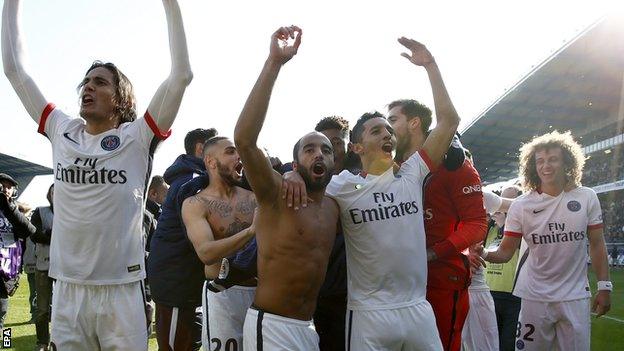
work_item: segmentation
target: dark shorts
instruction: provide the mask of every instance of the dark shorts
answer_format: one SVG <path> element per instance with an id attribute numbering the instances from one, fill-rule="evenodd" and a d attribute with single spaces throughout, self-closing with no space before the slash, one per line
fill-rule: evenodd
<path id="1" fill-rule="evenodd" d="M 163 305 L 156 303 L 156 329 L 159 351 L 197 351 L 201 346 L 201 313 L 196 312 L 197 308 L 193 307 L 180 308 Z"/>

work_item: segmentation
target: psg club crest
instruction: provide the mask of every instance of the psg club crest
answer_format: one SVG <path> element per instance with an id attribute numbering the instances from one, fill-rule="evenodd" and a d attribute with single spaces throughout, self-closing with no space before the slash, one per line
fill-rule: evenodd
<path id="1" fill-rule="evenodd" d="M 578 212 L 581 208 L 581 204 L 577 201 L 576 200 L 572 200 L 567 203 L 567 207 L 570 211 L 574 212 Z"/>
<path id="2" fill-rule="evenodd" d="M 101 146 L 104 150 L 109 151 L 110 151 L 114 150 L 118 148 L 120 144 L 120 139 L 118 136 L 114 135 L 110 135 L 105 137 L 104 137 L 101 142 Z"/>

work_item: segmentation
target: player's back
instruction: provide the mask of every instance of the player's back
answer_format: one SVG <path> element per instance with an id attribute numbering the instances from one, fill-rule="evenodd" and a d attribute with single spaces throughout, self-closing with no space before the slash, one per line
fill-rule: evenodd
<path id="1" fill-rule="evenodd" d="M 273 206 L 259 207 L 255 225 L 258 248 L 258 284 L 254 305 L 261 309 L 274 314 L 301 320 L 310 320 L 313 314 L 319 289 L 324 280 L 328 261 L 337 231 L 338 215 L 338 208 L 331 199 L 324 197 L 322 201 L 309 203 L 307 207 L 296 211 L 283 204 L 274 204 Z"/>

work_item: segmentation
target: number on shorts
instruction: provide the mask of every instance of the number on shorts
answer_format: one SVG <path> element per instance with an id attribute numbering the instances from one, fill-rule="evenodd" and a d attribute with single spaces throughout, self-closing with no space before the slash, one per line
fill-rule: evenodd
<path id="1" fill-rule="evenodd" d="M 229 338 L 225 343 L 225 347 L 224 347 L 223 351 L 238 351 L 238 347 L 237 340 L 233 338 Z M 210 342 L 215 343 L 216 347 L 212 350 L 215 351 L 221 351 L 222 343 L 220 339 L 218 338 L 212 338 Z"/>
<path id="2" fill-rule="evenodd" d="M 215 343 L 216 345 L 216 347 L 212 350 L 215 351 L 220 351 L 221 349 L 222 344 L 220 339 L 216 338 L 212 338 L 211 341 L 211 343 Z"/>
<path id="3" fill-rule="evenodd" d="M 237 340 L 232 338 L 230 339 L 228 339 L 225 344 L 225 351 L 238 351 L 238 349 Z"/>
<path id="4" fill-rule="evenodd" d="M 528 341 L 535 341 L 533 340 L 535 339 L 530 336 L 535 332 L 535 328 L 534 325 L 530 324 L 525 324 L 525 327 L 529 330 L 522 337 L 523 340 Z M 520 338 L 520 337 L 522 333 L 522 323 L 518 321 L 517 329 L 516 338 Z"/>

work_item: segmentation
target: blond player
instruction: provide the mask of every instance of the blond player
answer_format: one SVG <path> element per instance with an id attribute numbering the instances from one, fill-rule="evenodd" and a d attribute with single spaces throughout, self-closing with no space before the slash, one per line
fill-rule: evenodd
<path id="1" fill-rule="evenodd" d="M 570 133 L 560 133 L 555 131 L 535 138 L 521 148 L 520 163 L 520 173 L 527 193 L 514 201 L 509 210 L 505 225 L 505 237 L 496 251 L 482 251 L 482 257 L 489 262 L 502 263 L 509 260 L 523 238 L 530 252 L 525 264 L 521 267 L 514 294 L 522 299 L 516 341 L 516 350 L 550 350 L 557 346 L 559 350 L 590 350 L 590 290 L 587 275 L 587 243 L 592 264 L 598 280 L 597 292 L 591 308 L 599 317 L 609 311 L 612 286 L 609 278 L 606 248 L 603 235 L 601 208 L 594 190 L 580 185 L 584 159 L 580 145 L 575 142 Z"/>

